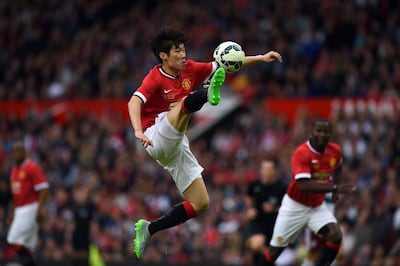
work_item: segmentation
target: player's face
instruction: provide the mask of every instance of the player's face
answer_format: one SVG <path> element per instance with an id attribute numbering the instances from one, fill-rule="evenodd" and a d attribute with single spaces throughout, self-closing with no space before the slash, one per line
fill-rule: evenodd
<path id="1" fill-rule="evenodd" d="M 332 130 L 330 124 L 327 122 L 317 122 L 312 129 L 311 144 L 315 149 L 321 152 L 323 152 L 325 149 L 331 137 Z"/>
<path id="2" fill-rule="evenodd" d="M 269 183 L 268 184 L 274 181 L 275 173 L 275 166 L 273 162 L 271 161 L 262 161 L 260 167 L 260 174 L 265 183 Z"/>
<path id="3" fill-rule="evenodd" d="M 186 54 L 185 45 L 181 43 L 178 47 L 174 46 L 170 49 L 169 55 L 166 55 L 166 59 L 163 62 L 163 69 L 168 73 L 172 75 L 178 75 L 180 71 L 185 69 L 186 65 Z"/>
<path id="4" fill-rule="evenodd" d="M 11 156 L 14 161 L 18 164 L 22 163 L 22 162 L 25 158 L 25 151 L 24 147 L 23 147 L 19 145 L 14 145 L 11 151 Z"/>

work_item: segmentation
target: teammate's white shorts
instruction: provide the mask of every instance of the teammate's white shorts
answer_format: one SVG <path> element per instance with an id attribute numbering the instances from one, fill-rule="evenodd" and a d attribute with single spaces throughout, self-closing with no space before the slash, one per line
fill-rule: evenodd
<path id="1" fill-rule="evenodd" d="M 191 151 L 189 145 L 188 137 L 182 132 L 177 131 L 170 123 L 167 118 L 167 112 L 163 112 L 157 117 L 153 126 L 148 128 L 144 133 L 153 143 L 153 146 L 148 146 L 146 149 L 150 156 L 153 158 L 170 173 L 178 189 L 183 193 L 192 183 L 195 179 L 200 178 L 203 168 L 199 163 Z"/>
<path id="2" fill-rule="evenodd" d="M 39 227 L 36 220 L 39 203 L 33 203 L 26 205 L 14 208 L 14 215 L 7 237 L 7 243 L 13 244 L 22 245 L 32 250 L 34 249 L 37 240 Z"/>
<path id="3" fill-rule="evenodd" d="M 325 225 L 331 223 L 338 223 L 332 212 L 327 207 L 325 203 L 324 203 L 319 206 L 312 208 L 299 203 L 293 200 L 287 195 L 285 195 L 282 201 L 275 224 L 272 238 L 270 242 L 270 246 L 281 247 L 285 247 L 294 241 L 305 227 L 307 227 L 312 231 L 316 233 Z"/>

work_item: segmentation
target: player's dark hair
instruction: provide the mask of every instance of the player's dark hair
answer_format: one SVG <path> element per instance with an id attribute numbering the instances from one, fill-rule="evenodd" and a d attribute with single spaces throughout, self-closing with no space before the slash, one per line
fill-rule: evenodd
<path id="1" fill-rule="evenodd" d="M 177 47 L 181 44 L 185 44 L 187 39 L 185 34 L 181 31 L 173 28 L 171 27 L 167 27 L 163 29 L 150 41 L 150 45 L 153 53 L 159 62 L 163 62 L 162 61 L 159 55 L 160 52 L 164 52 L 168 54 L 173 46 Z"/>
<path id="2" fill-rule="evenodd" d="M 318 119 L 314 120 L 314 121 L 311 128 L 314 129 L 317 125 L 322 124 L 328 124 L 329 127 L 332 131 L 332 126 L 331 122 L 325 119 Z"/>
<path id="3" fill-rule="evenodd" d="M 25 150 L 25 146 L 23 141 L 18 139 L 18 140 L 13 141 L 12 146 L 14 148 L 22 149 Z"/>

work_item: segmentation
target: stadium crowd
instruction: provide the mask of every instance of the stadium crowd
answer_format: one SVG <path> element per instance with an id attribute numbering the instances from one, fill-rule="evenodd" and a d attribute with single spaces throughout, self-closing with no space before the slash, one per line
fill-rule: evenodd
<path id="1" fill-rule="evenodd" d="M 285 59 L 283 64 L 249 69 L 244 73 L 251 89 L 264 96 L 294 97 L 336 95 L 349 96 L 378 96 L 383 94 L 397 96 L 400 79 L 399 47 L 400 43 L 399 2 L 390 0 L 372 1 L 365 0 L 343 1 L 326 0 L 322 1 L 307 0 L 303 1 L 248 1 L 244 0 L 230 1 L 113 1 L 109 0 L 95 1 L 39 1 L 3 1 L 0 5 L 0 40 L 2 51 L 0 58 L 0 99 L 7 100 L 17 99 L 78 98 L 128 98 L 155 61 L 148 47 L 148 42 L 153 33 L 164 25 L 175 25 L 189 34 L 188 57 L 200 60 L 211 60 L 213 50 L 220 41 L 233 40 L 241 44 L 248 54 L 260 53 L 260 49 L 280 51 Z"/>
<path id="2" fill-rule="evenodd" d="M 214 48 L 220 41 L 230 39 L 238 41 L 248 53 L 268 47 L 283 53 L 284 63 L 261 67 L 252 67 L 230 77 L 226 85 L 234 90 L 264 97 L 301 97 L 318 96 L 397 97 L 400 89 L 400 59 L 398 47 L 400 43 L 399 3 L 395 1 L 241 1 L 174 1 L 171 9 L 169 1 L 17 1 L 0 2 L 0 100 L 24 100 L 93 98 L 128 99 L 154 61 L 147 42 L 151 34 L 163 24 L 178 25 L 189 33 L 188 55 L 192 58 L 210 60 Z M 48 218 L 42 231 L 36 254 L 39 260 L 65 261 L 72 252 L 71 237 L 74 226 L 73 209 L 75 202 L 74 193 L 84 187 L 91 191 L 89 200 L 95 209 L 91 229 L 92 240 L 99 248 L 104 260 L 118 262 L 132 259 L 133 221 L 140 217 L 156 218 L 181 197 L 164 171 L 151 161 L 135 139 L 129 123 L 111 116 L 98 119 L 93 116 L 71 117 L 63 124 L 55 123 L 49 115 L 33 113 L 22 119 L 0 115 L 0 223 L 1 231 L 0 256 L 8 256 L 4 239 L 7 231 L 5 218 L 10 198 L 7 183 L 11 162 L 9 156 L 10 144 L 13 140 L 23 138 L 31 156 L 40 163 L 50 181 L 52 194 L 48 207 Z M 178 263 L 209 261 L 229 265 L 250 265 L 251 258 L 242 241 L 242 230 L 246 224 L 243 199 L 247 184 L 256 177 L 259 161 L 266 156 L 280 161 L 278 168 L 281 179 L 290 180 L 289 158 L 293 148 L 308 136 L 313 113 L 300 114 L 294 125 L 264 110 L 259 101 L 254 100 L 233 115 L 228 123 L 221 123 L 208 135 L 193 142 L 193 150 L 205 169 L 204 176 L 210 193 L 211 205 L 207 214 L 178 227 L 162 232 L 150 241 L 143 262 Z M 398 265 L 400 260 L 400 114 L 383 115 L 358 110 L 351 112 L 338 112 L 332 117 L 336 140 L 342 145 L 344 153 L 343 176 L 358 183 L 359 191 L 355 196 L 343 198 L 337 206 L 336 214 L 345 232 L 341 257 L 342 265 Z M 302 244 L 300 239 L 294 248 L 300 257 Z"/>

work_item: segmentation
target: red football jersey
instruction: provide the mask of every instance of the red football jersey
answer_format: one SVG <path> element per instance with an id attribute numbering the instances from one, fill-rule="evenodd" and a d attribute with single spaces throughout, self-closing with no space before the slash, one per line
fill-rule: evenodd
<path id="1" fill-rule="evenodd" d="M 315 207 L 321 205 L 325 198 L 325 193 L 304 193 L 300 191 L 296 182 L 298 179 L 307 178 L 320 182 L 332 184 L 333 182 L 333 176 L 334 170 L 342 163 L 342 155 L 340 146 L 338 144 L 330 142 L 327 146 L 324 153 L 317 152 L 310 144 L 308 141 L 299 146 L 294 152 L 291 159 L 292 178 L 287 190 L 287 194 L 294 200 L 306 206 Z"/>
<path id="2" fill-rule="evenodd" d="M 135 91 L 134 95 L 140 97 L 144 103 L 141 112 L 141 119 L 143 130 L 153 125 L 158 114 L 169 110 L 180 100 L 194 90 L 201 84 L 206 81 L 213 71 L 213 63 L 203 63 L 187 60 L 185 69 L 181 71 L 178 77 L 171 76 L 162 70 L 161 65 L 158 65 L 151 69 L 144 79 L 140 87 Z"/>
<path id="3" fill-rule="evenodd" d="M 48 188 L 48 183 L 40 167 L 33 161 L 27 158 L 20 166 L 14 166 L 11 171 L 11 176 L 10 180 L 11 184 L 11 190 L 13 197 L 14 206 L 16 207 L 26 205 L 38 201 L 38 191 L 45 188 Z"/>

